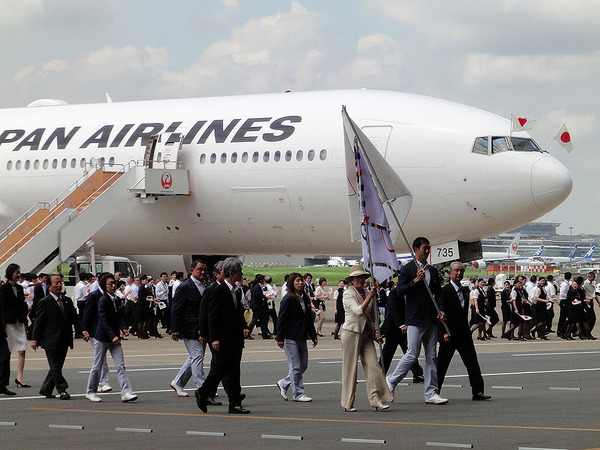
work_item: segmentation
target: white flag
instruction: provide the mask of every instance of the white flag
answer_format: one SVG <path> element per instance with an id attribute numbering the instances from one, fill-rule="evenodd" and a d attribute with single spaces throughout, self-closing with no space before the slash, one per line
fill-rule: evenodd
<path id="1" fill-rule="evenodd" d="M 511 114 L 512 127 L 512 131 L 523 131 L 532 129 L 536 121 L 535 119 L 525 116 L 518 116 Z"/>
<path id="2" fill-rule="evenodd" d="M 380 283 L 392 279 L 399 269 L 397 258 L 391 238 L 389 224 L 383 206 L 367 164 L 364 159 L 359 140 L 355 135 L 354 144 L 355 165 L 358 189 L 359 209 L 361 218 L 362 252 L 366 267 L 371 269 L 373 278 Z"/>
<path id="3" fill-rule="evenodd" d="M 563 124 L 559 131 L 555 134 L 554 139 L 568 152 L 573 152 L 573 146 L 571 142 L 571 138 L 570 134 L 567 129 L 566 124 Z"/>

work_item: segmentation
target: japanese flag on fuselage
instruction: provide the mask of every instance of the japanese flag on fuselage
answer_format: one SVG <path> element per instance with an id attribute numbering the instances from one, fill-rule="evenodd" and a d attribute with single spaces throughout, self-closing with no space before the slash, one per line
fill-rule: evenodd
<path id="1" fill-rule="evenodd" d="M 571 141 L 571 137 L 569 132 L 567 129 L 566 124 L 563 124 L 559 131 L 555 134 L 554 139 L 568 152 L 573 152 L 573 146 Z"/>
<path id="2" fill-rule="evenodd" d="M 523 131 L 532 129 L 536 121 L 535 119 L 525 116 L 518 116 L 511 114 L 512 127 L 512 131 Z"/>

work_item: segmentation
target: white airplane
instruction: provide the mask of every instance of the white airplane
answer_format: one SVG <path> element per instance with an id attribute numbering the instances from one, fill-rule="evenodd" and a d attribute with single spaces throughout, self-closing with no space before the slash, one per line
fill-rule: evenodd
<path id="1" fill-rule="evenodd" d="M 593 259 L 593 255 L 595 251 L 596 245 L 592 246 L 591 247 L 586 254 L 582 257 L 574 257 L 573 259 L 578 261 L 590 259 L 590 260 Z"/>
<path id="2" fill-rule="evenodd" d="M 70 209 L 64 224 L 55 227 L 60 238 L 36 254 L 48 264 L 64 257 L 92 237 L 98 253 L 125 255 L 360 254 L 360 242 L 351 243 L 341 109 L 342 105 L 413 194 L 412 206 L 403 226 L 410 240 L 422 234 L 434 244 L 455 243 L 463 250 L 475 248 L 471 261 L 481 254 L 480 240 L 513 229 L 542 216 L 564 201 L 572 190 L 572 177 L 564 165 L 540 148 L 526 132 L 511 132 L 511 120 L 465 105 L 418 95 L 383 91 L 343 90 L 173 100 L 76 105 L 50 100 L 35 102 L 32 107 L 0 110 L 0 229 L 12 225 L 0 238 L 6 237 L 10 231 L 34 227 L 19 223 L 39 210 L 31 206 L 44 201 L 55 222 L 64 214 L 54 209 L 59 205 Z M 98 191 L 79 205 L 68 193 L 85 185 L 85 179 L 75 184 L 94 161 L 101 161 L 104 171 L 118 172 L 119 180 L 104 182 L 105 192 Z M 23 257 L 22 270 L 40 269 L 40 262 Z M 188 195 L 167 195 L 172 184 L 190 182 L 178 192 Z M 395 244 L 397 252 L 410 251 L 400 239 Z"/>
<path id="3" fill-rule="evenodd" d="M 542 255 L 544 247 L 541 247 L 542 251 L 537 255 L 533 255 L 522 262 L 528 263 L 543 262 L 559 266 L 571 262 L 575 259 L 575 255 L 577 250 L 577 245 L 575 245 L 569 256 L 565 257 L 561 256 L 546 256 Z"/>
<path id="4" fill-rule="evenodd" d="M 471 263 L 474 269 L 484 269 L 488 266 L 492 264 L 499 263 L 502 261 L 511 260 L 515 260 L 518 258 L 524 258 L 517 254 L 518 249 L 521 233 L 517 233 L 509 245 L 507 249 L 503 252 L 483 252 L 483 257 Z"/>

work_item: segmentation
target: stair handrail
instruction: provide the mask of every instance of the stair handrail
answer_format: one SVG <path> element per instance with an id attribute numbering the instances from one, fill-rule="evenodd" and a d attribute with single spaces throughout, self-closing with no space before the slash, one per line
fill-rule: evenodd
<path id="1" fill-rule="evenodd" d="M 49 203 L 45 202 L 38 202 L 18 218 L 3 231 L 0 234 L 0 242 L 7 237 L 20 226 L 30 217 L 38 211 L 42 209 L 49 209 Z"/>

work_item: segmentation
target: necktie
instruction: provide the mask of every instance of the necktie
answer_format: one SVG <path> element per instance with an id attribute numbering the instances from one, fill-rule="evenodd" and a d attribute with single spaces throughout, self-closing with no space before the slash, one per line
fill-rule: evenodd
<path id="1" fill-rule="evenodd" d="M 57 301 L 58 305 L 60 308 L 64 316 L 65 313 L 64 308 L 62 301 L 60 297 L 58 297 Z"/>

